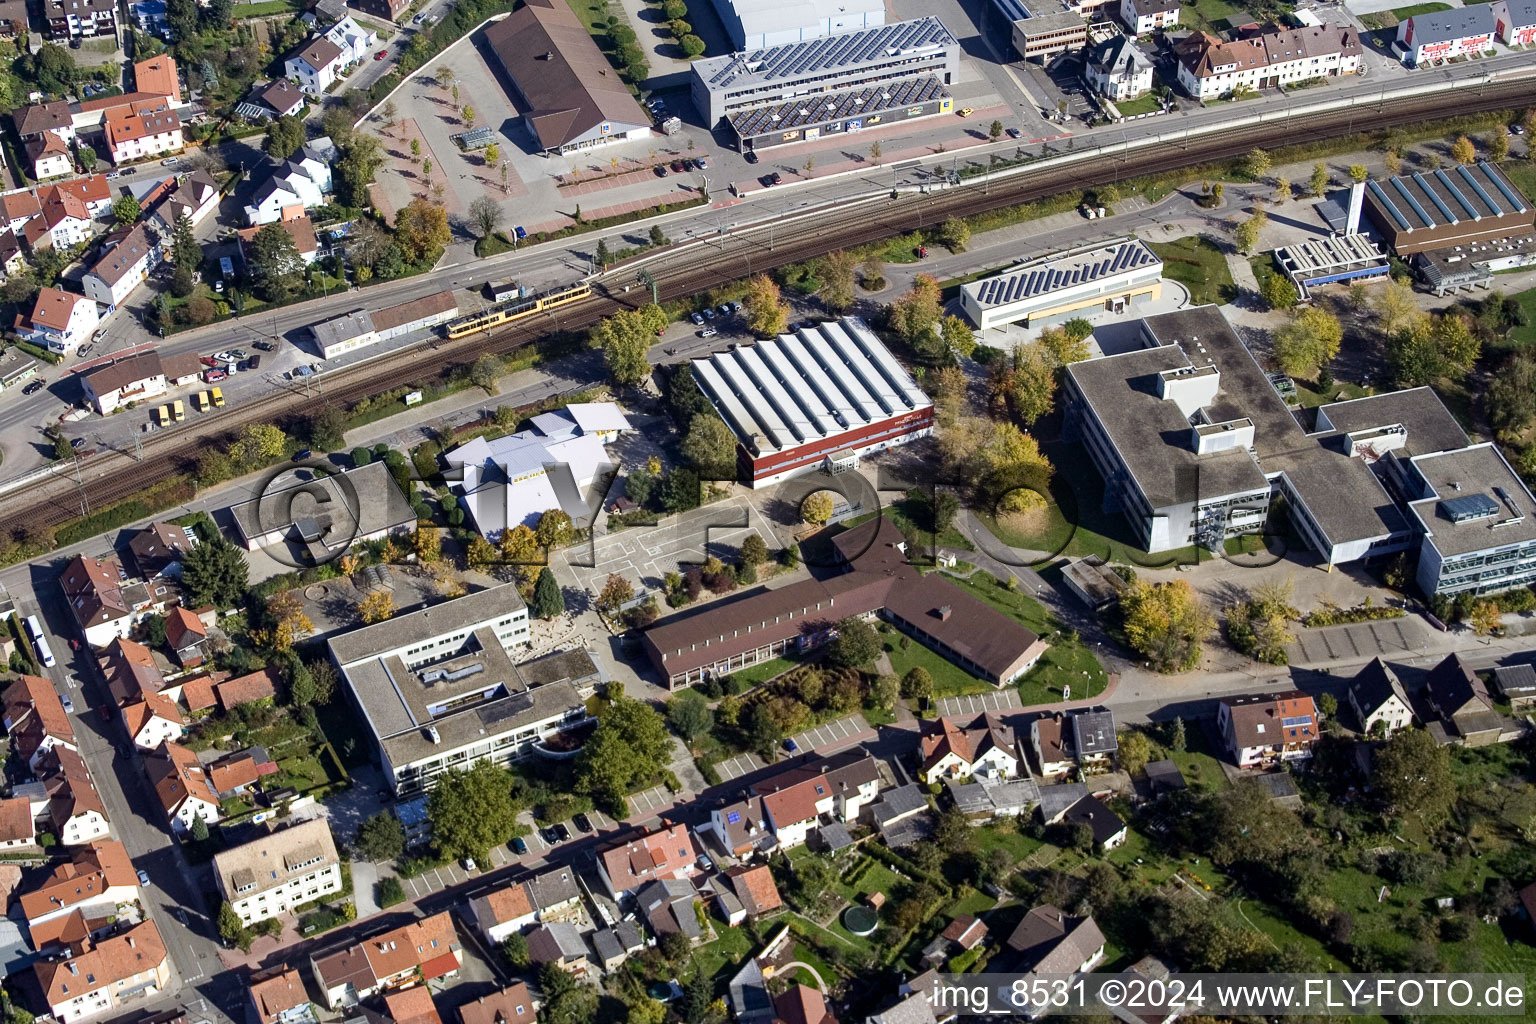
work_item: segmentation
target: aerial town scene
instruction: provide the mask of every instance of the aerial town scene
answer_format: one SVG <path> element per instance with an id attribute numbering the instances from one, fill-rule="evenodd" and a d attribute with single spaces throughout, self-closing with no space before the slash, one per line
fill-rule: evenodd
<path id="1" fill-rule="evenodd" d="M 1347 1010 L 1380 1021 L 1527 1015 L 1536 937 L 1536 0 L 476 0 L 0 0 L 0 660 L 5 752 L 0 802 L 0 1024 L 942 1024 L 963 1015 L 1157 1024 L 1276 1020 L 1319 1003 L 1179 998 L 1187 979 L 1245 976 L 1498 978 L 1474 1011 L 1385 1000 Z"/>

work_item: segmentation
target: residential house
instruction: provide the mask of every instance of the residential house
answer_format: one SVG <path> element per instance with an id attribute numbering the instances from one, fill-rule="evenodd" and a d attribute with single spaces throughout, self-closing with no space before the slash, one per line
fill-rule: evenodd
<path id="1" fill-rule="evenodd" d="M 186 721 L 179 706 L 165 694 L 157 692 L 145 692 L 140 699 L 121 705 L 120 712 L 127 732 L 135 746 L 144 751 L 154 751 L 167 742 L 180 740 L 186 734 Z"/>
<path id="2" fill-rule="evenodd" d="M 140 700 L 148 693 L 158 693 L 164 685 L 164 679 L 150 650 L 139 642 L 123 638 L 116 638 L 107 645 L 98 662 L 114 704 L 120 708 Z"/>
<path id="3" fill-rule="evenodd" d="M 83 939 L 72 947 L 70 956 L 38 961 L 33 965 L 37 980 L 55 1021 L 66 1024 L 121 1009 L 136 999 L 155 996 L 166 988 L 171 978 L 164 942 L 154 922 L 146 920 L 99 942 Z"/>
<path id="4" fill-rule="evenodd" d="M 611 973 L 627 961 L 631 954 L 616 927 L 596 930 L 591 936 L 591 945 L 596 954 L 596 966 L 605 974 Z M 632 932 L 643 948 L 644 942 L 639 937 L 639 930 L 630 921 L 620 922 L 626 928 Z M 745 919 L 745 914 L 738 909 L 739 919 L 736 924 Z"/>
<path id="5" fill-rule="evenodd" d="M 1149 92 L 1153 86 L 1154 71 L 1152 59 L 1138 47 L 1133 39 L 1127 36 L 1117 34 L 1089 48 L 1084 68 L 1084 75 L 1089 86 L 1101 95 L 1112 101 L 1126 101 L 1135 99 Z"/>
<path id="6" fill-rule="evenodd" d="M 711 812 L 711 830 L 721 848 L 734 856 L 745 857 L 756 851 L 767 851 L 778 843 L 768 826 L 761 796 L 748 796 L 734 803 L 715 808 Z"/>
<path id="7" fill-rule="evenodd" d="M 35 949 L 45 951 L 60 942 L 66 919 L 75 913 L 92 922 L 117 916 L 121 907 L 135 903 L 139 896 L 136 872 L 121 842 L 103 840 L 75 850 L 68 861 L 55 864 L 47 879 L 20 896 L 19 903 Z"/>
<path id="8" fill-rule="evenodd" d="M 217 706 L 217 698 L 212 677 L 206 674 L 200 674 L 189 677 L 180 678 L 167 687 L 167 691 L 185 710 L 194 715 L 211 710 Z"/>
<path id="9" fill-rule="evenodd" d="M 173 106 L 181 106 L 182 98 L 177 62 L 168 54 L 160 54 L 134 64 L 134 84 L 137 92 L 162 96 Z"/>
<path id="10" fill-rule="evenodd" d="M 525 982 L 519 981 L 491 995 L 482 996 L 457 1008 L 461 1024 L 534 1024 L 539 1006 Z"/>
<path id="11" fill-rule="evenodd" d="M 186 215 L 195 228 L 216 211 L 220 197 L 219 186 L 205 170 L 198 169 L 182 177 L 174 189 L 154 208 L 157 227 L 163 237 L 170 237 L 180 216 Z"/>
<path id="12" fill-rule="evenodd" d="M 1171 1024 L 1191 1009 L 1184 1001 L 1171 993 L 1172 969 L 1158 957 L 1148 955 L 1140 959 L 1119 975 L 1124 984 L 1149 994 L 1146 1004 L 1135 1007 L 1117 1006 L 1111 1009 L 1111 1015 L 1124 1024 Z"/>
<path id="13" fill-rule="evenodd" d="M 117 35 L 116 4 L 110 0 L 43 0 L 40 6 L 47 38 L 54 41 L 92 38 Z"/>
<path id="14" fill-rule="evenodd" d="M 21 272 L 27 264 L 21 241 L 14 233 L 0 228 L 0 280 L 7 280 Z M 13 382 L 8 376 L 3 382 L 5 386 L 10 386 Z"/>
<path id="15" fill-rule="evenodd" d="M 1291 28 L 1270 27 L 1228 42 L 1204 32 L 1196 32 L 1180 40 L 1174 47 L 1178 81 L 1188 94 L 1200 100 L 1222 97 L 1241 90 L 1254 90 L 1359 72 L 1362 51 L 1356 29 L 1329 24 Z"/>
<path id="16" fill-rule="evenodd" d="M 811 754 L 791 768 L 752 785 L 751 792 L 762 797 L 766 818 L 780 845 L 786 848 L 802 844 L 823 815 L 841 822 L 857 821 L 862 808 L 879 793 L 880 778 L 877 761 L 859 748 L 824 758 Z"/>
<path id="17" fill-rule="evenodd" d="M 1499 742 L 1503 729 L 1503 720 L 1495 711 L 1485 683 L 1462 659 L 1459 654 L 1451 654 L 1431 669 L 1424 688 L 1423 698 L 1429 712 L 1426 725 L 1440 743 L 1456 743 L 1469 746 L 1482 746 Z"/>
<path id="18" fill-rule="evenodd" d="M 1113 759 L 1118 749 L 1113 713 L 1108 709 L 1078 710 L 1071 715 L 1073 751 L 1078 765 L 1084 774 L 1107 771 L 1113 767 Z"/>
<path id="19" fill-rule="evenodd" d="M 259 1024 L 314 1024 L 316 1018 L 301 975 L 295 967 L 283 965 L 252 975 L 248 983 L 249 998 Z"/>
<path id="20" fill-rule="evenodd" d="M 1063 783 L 1039 787 L 1039 801 L 1038 808 L 1041 821 L 1046 825 L 1057 824 L 1063 819 L 1067 811 L 1082 799 L 1088 795 L 1087 786 L 1080 782 Z"/>
<path id="21" fill-rule="evenodd" d="M 178 605 L 167 613 L 165 631 L 167 644 L 170 648 L 177 663 L 188 669 L 199 666 L 206 660 L 208 639 L 206 629 L 196 615 Z"/>
<path id="22" fill-rule="evenodd" d="M 539 923 L 576 919 L 582 916 L 582 893 L 573 869 L 568 866 L 555 866 L 524 881 Z"/>
<path id="23" fill-rule="evenodd" d="M 212 787 L 223 800 L 243 796 L 251 791 L 262 778 L 277 774 L 280 768 L 263 747 L 255 746 L 225 756 L 207 764 L 206 769 Z"/>
<path id="24" fill-rule="evenodd" d="M 576 928 L 568 922 L 556 922 L 549 924 L 541 924 L 530 933 L 527 939 L 528 950 L 532 962 L 540 966 L 551 963 L 575 977 L 584 978 L 595 972 L 589 949 Z"/>
<path id="25" fill-rule="evenodd" d="M 1074 975 L 1089 972 L 1103 960 L 1105 941 L 1104 936 L 1091 916 L 1075 917 L 1051 905 L 1043 905 L 1029 910 L 1008 939 L 1007 947 L 1015 953 L 1015 972 L 1026 975 Z M 1032 1007 L 1023 1014 L 1031 1019 L 1039 1016 L 1045 1007 Z"/>
<path id="26" fill-rule="evenodd" d="M 1181 7 L 1180 0 L 1120 0 L 1119 9 L 1120 19 L 1134 36 L 1145 36 L 1159 30 L 1166 31 L 1178 25 L 1180 21 Z"/>
<path id="27" fill-rule="evenodd" d="M 285 211 L 299 211 L 321 205 L 333 188 L 331 166 L 336 157 L 336 149 L 329 139 L 323 137 L 307 143 L 286 160 L 276 165 L 271 175 L 258 186 L 244 210 L 248 225 L 256 226 L 285 220 Z"/>
<path id="28" fill-rule="evenodd" d="M 28 139 L 24 145 L 33 180 L 42 181 L 74 172 L 74 162 L 69 143 L 53 132 L 42 132 Z"/>
<path id="29" fill-rule="evenodd" d="M 109 213 L 115 197 L 110 182 L 104 174 L 94 174 L 48 185 L 37 189 L 39 203 L 70 197 L 83 203 L 88 217 L 102 217 Z"/>
<path id="30" fill-rule="evenodd" d="M 56 186 L 47 186 L 38 195 L 39 211 L 37 216 L 27 220 L 21 227 L 21 237 L 29 249 L 35 251 L 42 248 L 68 249 L 87 241 L 93 236 L 92 215 L 88 206 L 74 192 L 60 189 Z"/>
<path id="31" fill-rule="evenodd" d="M 321 97 L 341 75 L 346 67 L 341 47 L 328 38 L 318 37 L 310 40 L 296 53 L 285 61 L 285 74 L 295 81 L 303 92 L 314 97 Z"/>
<path id="32" fill-rule="evenodd" d="M 783 904 L 769 867 L 764 864 L 752 866 L 740 865 L 726 870 L 725 876 L 746 913 L 755 916 L 779 909 Z"/>
<path id="33" fill-rule="evenodd" d="M 117 167 L 132 162 L 181 152 L 185 147 L 182 122 L 178 112 L 170 109 L 136 109 L 136 105 L 126 113 L 113 112 L 105 117 L 105 138 L 112 163 Z"/>
<path id="34" fill-rule="evenodd" d="M 442 1024 L 429 988 L 422 985 L 397 989 L 385 993 L 383 998 L 388 1017 L 397 1024 Z"/>
<path id="35" fill-rule="evenodd" d="M 0 218 L 11 233 L 19 235 L 27 222 L 41 214 L 41 206 L 36 193 L 29 191 L 19 191 L 0 195 Z"/>
<path id="36" fill-rule="evenodd" d="M 1034 755 L 1037 769 L 1042 776 L 1049 778 L 1069 773 L 1074 768 L 1074 761 L 1068 747 L 1069 740 L 1062 716 L 1058 713 L 1042 715 L 1030 722 L 1030 746 Z"/>
<path id="37" fill-rule="evenodd" d="M 837 1020 L 828 1008 L 824 996 L 819 990 L 806 985 L 797 983 L 773 998 L 773 1011 L 782 1024 L 837 1024 Z"/>
<path id="38" fill-rule="evenodd" d="M 284 209 L 281 219 L 276 221 L 290 236 L 300 259 L 306 264 L 313 263 L 318 256 L 319 244 L 310 218 L 300 209 L 290 207 Z M 253 242 L 259 227 L 247 227 L 236 232 L 242 262 L 249 266 L 248 248 Z"/>
<path id="39" fill-rule="evenodd" d="M 269 667 L 248 674 L 236 677 L 214 684 L 214 692 L 221 710 L 227 712 L 242 704 L 274 700 L 276 695 L 276 672 Z"/>
<path id="40" fill-rule="evenodd" d="M 1536 42 L 1536 0 L 1496 0 L 1490 6 L 1494 17 L 1496 35 L 1502 42 L 1512 46 L 1528 46 Z"/>
<path id="41" fill-rule="evenodd" d="M 1492 688 L 1515 713 L 1526 713 L 1536 706 L 1536 668 L 1529 664 L 1516 664 L 1495 667 L 1493 675 Z"/>
<path id="42" fill-rule="evenodd" d="M 1005 779 L 1018 777 L 1023 760 L 1013 728 L 991 711 L 972 718 L 945 717 L 922 720 L 920 779 L 929 784 L 943 780 L 962 781 L 970 778 Z"/>
<path id="43" fill-rule="evenodd" d="M 194 819 L 201 819 L 209 826 L 221 820 L 220 800 L 196 754 L 179 744 L 166 741 L 151 755 L 144 758 L 145 769 L 173 831 L 179 835 L 189 833 Z"/>
<path id="44" fill-rule="evenodd" d="M 679 824 L 665 829 L 660 829 L 602 851 L 597 858 L 598 872 L 610 896 L 619 901 L 654 880 L 691 878 L 698 870 L 697 862 L 699 854 L 692 835 L 686 825 Z"/>
<path id="45" fill-rule="evenodd" d="M 12 119 L 19 138 L 26 143 L 44 133 L 56 134 L 64 143 L 73 143 L 76 139 L 73 114 L 67 99 L 29 105 L 12 114 Z"/>
<path id="46" fill-rule="evenodd" d="M 282 78 L 263 86 L 254 86 L 252 94 L 253 102 L 258 104 L 268 112 L 272 118 L 288 116 L 297 116 L 303 109 L 307 101 L 305 93 L 289 79 Z"/>
<path id="47" fill-rule="evenodd" d="M 1396 675 L 1378 656 L 1356 674 L 1349 685 L 1347 697 L 1362 731 L 1368 734 L 1389 735 L 1412 724 L 1413 712 L 1406 691 Z"/>
<path id="48" fill-rule="evenodd" d="M 1439 64 L 1455 58 L 1476 55 L 1491 49 L 1498 30 L 1497 20 L 1491 4 L 1475 4 L 1463 7 L 1428 13 L 1413 14 L 1399 21 L 1394 45 L 1402 54 L 1404 63 L 1412 65 Z"/>
<path id="49" fill-rule="evenodd" d="M 4 690 L 4 724 L 9 741 L 9 753 L 35 772 L 38 765 L 48 753 L 59 745 L 73 751 L 77 749 L 74 731 L 61 699 L 51 680 L 23 673 Z"/>
<path id="50" fill-rule="evenodd" d="M 22 848 L 28 848 L 36 845 L 36 829 L 31 800 L 24 796 L 14 796 L 10 798 L 0 798 L 0 851 L 12 851 Z"/>
<path id="51" fill-rule="evenodd" d="M 105 838 L 109 835 L 109 824 L 103 803 L 83 759 L 75 750 L 59 744 L 40 762 L 36 773 L 43 783 L 48 800 L 45 814 L 47 827 L 62 846 L 74 846 Z"/>
<path id="52" fill-rule="evenodd" d="M 342 890 L 341 862 L 326 818 L 314 818 L 218 853 L 214 855 L 213 870 L 219 891 L 247 926 L 289 912 L 295 907 Z"/>
<path id="53" fill-rule="evenodd" d="M 471 916 L 490 945 L 497 946 L 511 934 L 521 932 L 523 928 L 536 922 L 539 914 L 524 882 L 516 882 L 494 891 L 474 898 L 470 901 L 469 910 Z"/>
<path id="54" fill-rule="evenodd" d="M 1107 852 L 1123 844 L 1128 834 L 1127 825 L 1119 816 L 1095 796 L 1090 794 L 1073 804 L 1062 815 L 1061 822 L 1069 826 L 1082 825 L 1088 828 L 1092 835 L 1094 847 Z"/>
<path id="55" fill-rule="evenodd" d="M 404 16 L 410 9 L 409 0 L 352 0 L 351 5 L 363 12 L 392 21 L 401 22 Z"/>
<path id="56" fill-rule="evenodd" d="M 937 822 L 932 814 L 926 793 L 915 783 L 884 790 L 864 811 L 864 815 L 880 834 L 886 845 L 892 848 L 904 846 L 931 834 Z"/>
<path id="57" fill-rule="evenodd" d="M 1018 817 L 1027 813 L 1039 803 L 1039 788 L 1035 780 L 1027 775 L 1018 779 L 998 782 L 976 783 L 946 783 L 946 788 L 953 806 L 968 818 L 979 821 Z"/>
<path id="58" fill-rule="evenodd" d="M 39 291 L 29 315 L 17 318 L 16 331 L 20 338 L 63 355 L 71 354 L 92 335 L 100 321 L 96 302 L 89 298 L 52 287 L 44 287 Z"/>
<path id="59" fill-rule="evenodd" d="M 135 532 L 129 542 L 129 548 L 141 577 L 145 579 L 160 577 L 180 577 L 181 560 L 197 545 L 196 533 L 192 528 L 167 522 L 154 522 Z"/>
<path id="60" fill-rule="evenodd" d="M 99 366 L 81 375 L 81 384 L 87 400 L 104 416 L 129 403 L 142 402 L 160 397 L 167 392 L 168 386 L 159 356 L 155 351 L 146 351 Z"/>
<path id="61" fill-rule="evenodd" d="M 343 965 L 331 957 L 315 963 L 329 1006 L 334 1009 L 380 991 L 457 975 L 462 966 L 462 949 L 456 937 L 449 912 L 444 912 L 412 922 L 356 944 L 338 955 L 361 955 L 363 962 L 360 972 L 352 960 Z M 339 975 L 321 967 L 322 962 L 341 968 Z M 356 989 L 354 999 L 345 999 L 348 985 Z M 331 983 L 339 979 L 343 984 L 339 987 Z M 362 982 L 365 988 L 355 988 Z"/>
<path id="62" fill-rule="evenodd" d="M 324 36 L 340 49 L 343 66 L 350 66 L 360 63 L 367 58 L 368 51 L 378 44 L 377 33 L 361 26 L 351 16 L 345 16 L 325 31 Z"/>
<path id="63" fill-rule="evenodd" d="M 161 258 L 160 240 L 141 222 L 115 239 L 82 279 L 82 285 L 86 294 L 111 309 L 121 305 L 137 286 L 144 282 Z"/>
<path id="64" fill-rule="evenodd" d="M 66 567 L 60 578 L 60 587 L 87 642 L 93 647 L 102 648 L 114 638 L 127 638 L 136 620 L 135 610 L 130 608 L 122 589 L 129 585 L 129 577 L 116 558 L 96 559 L 77 556 Z M 89 396 L 92 379 L 103 371 L 97 370 L 82 376 L 82 382 Z"/>
<path id="65" fill-rule="evenodd" d="M 982 944 L 985 940 L 988 930 L 984 922 L 970 914 L 960 914 L 953 919 L 940 936 L 963 950 L 971 950 Z"/>
<path id="66" fill-rule="evenodd" d="M 925 990 L 914 990 L 893 1006 L 867 1017 L 865 1024 L 938 1024 L 929 996 Z"/>
<path id="67" fill-rule="evenodd" d="M 1229 756 L 1238 767 L 1268 766 L 1286 761 L 1310 757 L 1319 734 L 1317 710 L 1313 699 L 1303 692 L 1294 690 L 1278 693 L 1219 698 L 1217 710 L 1217 728 Z"/>
<path id="68" fill-rule="evenodd" d="M 670 933 L 682 934 L 691 942 L 697 942 L 705 937 L 705 930 L 700 921 L 700 913 L 695 906 L 701 902 L 697 891 L 690 879 L 668 878 L 653 881 L 639 888 L 636 893 L 637 913 L 649 924 L 651 932 L 659 938 Z"/>

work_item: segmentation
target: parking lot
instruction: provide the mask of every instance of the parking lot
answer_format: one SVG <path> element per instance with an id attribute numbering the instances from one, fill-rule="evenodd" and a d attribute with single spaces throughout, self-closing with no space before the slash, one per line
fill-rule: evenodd
<path id="1" fill-rule="evenodd" d="M 992 692 L 974 695 L 941 698 L 938 703 L 939 715 L 972 715 L 987 712 L 1003 712 L 1017 709 L 1022 706 L 1016 689 L 1006 688 Z"/>
<path id="2" fill-rule="evenodd" d="M 789 739 L 797 749 L 795 753 L 836 751 L 874 736 L 874 732 L 860 714 L 856 714 L 800 732 Z M 767 767 L 765 762 L 755 754 L 748 752 L 717 762 L 714 767 L 724 783 Z M 795 756 L 786 752 L 786 756 Z"/>

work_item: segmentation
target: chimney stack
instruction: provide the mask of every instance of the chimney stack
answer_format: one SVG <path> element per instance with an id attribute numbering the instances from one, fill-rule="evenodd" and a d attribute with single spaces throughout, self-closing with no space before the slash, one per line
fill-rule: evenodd
<path id="1" fill-rule="evenodd" d="M 952 614 L 952 606 L 948 605 L 939 606 L 938 613 L 938 617 L 943 621 L 949 620 Z"/>
<path id="2" fill-rule="evenodd" d="M 1345 234 L 1350 235 L 1358 233 L 1360 218 L 1362 211 L 1365 182 L 1357 182 L 1351 185 L 1348 212 L 1348 217 L 1346 225 Z"/>

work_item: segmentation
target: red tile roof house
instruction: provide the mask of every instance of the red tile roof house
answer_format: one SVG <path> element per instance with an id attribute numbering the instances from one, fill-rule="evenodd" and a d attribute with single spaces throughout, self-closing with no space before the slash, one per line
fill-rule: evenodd
<path id="1" fill-rule="evenodd" d="M 136 873 L 122 844 L 115 841 L 102 841 L 76 850 L 71 860 L 55 867 L 51 875 L 30 891 L 21 895 L 20 902 L 35 948 L 41 951 L 58 942 L 62 936 L 65 918 L 77 912 L 90 921 L 117 915 L 120 907 L 137 902 L 139 895 Z"/>
<path id="2" fill-rule="evenodd" d="M 679 824 L 667 829 L 655 831 L 603 851 L 598 858 L 598 872 L 610 896 L 616 900 L 622 900 L 649 882 L 661 879 L 677 879 L 690 878 L 697 873 L 699 852 L 686 825 Z"/>
<path id="3" fill-rule="evenodd" d="M 825 579 L 809 579 L 774 589 L 760 588 L 729 602 L 720 602 L 669 617 L 647 631 L 643 640 L 648 656 L 672 689 L 781 656 L 787 650 L 809 650 L 830 639 L 835 622 L 846 617 L 882 617 L 966 671 L 999 687 L 1012 683 L 1034 667 L 1049 645 L 1016 621 L 936 576 L 924 576 L 905 559 L 903 534 L 883 517 L 839 534 L 832 542 L 845 571 Z"/>
<path id="4" fill-rule="evenodd" d="M 387 989 L 457 975 L 462 965 L 462 953 L 449 912 L 445 911 L 372 937 L 336 952 L 318 957 L 311 955 L 311 962 L 329 1008 L 337 1010 Z"/>
<path id="5" fill-rule="evenodd" d="M 49 824 L 61 845 L 76 845 L 108 837 L 109 825 L 104 806 L 83 760 L 76 751 L 57 745 L 39 764 L 37 774 L 44 784 L 49 799 L 47 813 Z"/>
<path id="6" fill-rule="evenodd" d="M 30 848 L 36 844 L 36 833 L 31 801 L 25 797 L 0 799 L 0 850 L 13 850 L 21 848 Z"/>
<path id="7" fill-rule="evenodd" d="M 207 631 L 197 616 L 184 608 L 176 607 L 167 614 L 165 630 L 166 640 L 179 664 L 184 668 L 194 668 L 203 664 L 207 654 Z"/>
<path id="8" fill-rule="evenodd" d="M 262 670 L 214 684 L 214 690 L 221 710 L 227 712 L 241 704 L 276 699 L 276 674 L 270 667 Z"/>
<path id="9" fill-rule="evenodd" d="M 295 967 L 285 965 L 251 975 L 248 985 L 250 1000 L 260 1024 L 287 1024 L 291 1021 L 314 1021 L 313 1013 L 302 977 Z M 303 1013 L 295 1013 L 302 1009 Z"/>
<path id="10" fill-rule="evenodd" d="M 164 596 L 153 593 L 143 583 L 131 578 L 116 558 L 96 559 L 78 556 L 67 564 L 60 578 L 60 586 L 87 643 L 94 648 L 104 648 L 115 639 L 128 637 L 135 625 L 151 612 L 163 609 Z"/>
<path id="11" fill-rule="evenodd" d="M 171 980 L 164 942 L 153 921 L 146 921 L 96 944 L 87 938 L 73 944 L 70 955 L 34 963 L 37 980 L 56 1020 L 63 1024 L 69 1024 L 125 1006 L 133 999 L 152 997 L 165 989 Z"/>
<path id="12" fill-rule="evenodd" d="M 751 785 L 752 793 L 761 796 L 768 823 L 780 845 L 786 848 L 803 844 L 824 815 L 841 822 L 857 822 L 861 810 L 878 795 L 881 780 L 876 760 L 858 748 L 825 758 L 811 755 L 790 769 Z"/>
<path id="13" fill-rule="evenodd" d="M 469 907 L 471 917 L 490 945 L 497 946 L 510 935 L 535 922 L 538 914 L 525 882 L 514 882 L 503 888 L 471 900 Z"/>
<path id="14" fill-rule="evenodd" d="M 193 818 L 201 818 L 211 826 L 220 819 L 220 799 L 195 753 L 176 743 L 166 742 L 153 755 L 144 758 L 145 771 L 159 798 L 173 832 L 179 835 L 189 834 Z"/>
<path id="15" fill-rule="evenodd" d="M 62 746 L 72 751 L 77 749 L 73 728 L 52 680 L 30 675 L 22 675 L 5 689 L 3 696 L 4 706 L 4 724 L 10 743 L 10 753 L 23 759 L 34 772 L 45 755 L 57 746 Z"/>
<path id="16" fill-rule="evenodd" d="M 828 1009 L 823 995 L 817 990 L 802 984 L 797 984 L 773 998 L 773 1008 L 782 1024 L 837 1024 L 837 1020 Z"/>
<path id="17" fill-rule="evenodd" d="M 1240 768 L 1268 766 L 1291 760 L 1308 758 L 1319 735 L 1317 710 L 1313 698 L 1300 691 L 1293 690 L 1279 693 L 1238 696 L 1219 699 L 1217 711 L 1217 727 L 1229 757 Z"/>
<path id="18" fill-rule="evenodd" d="M 986 778 L 1014 778 L 1019 774 L 1022 757 L 1013 728 L 993 713 L 987 712 L 973 718 L 944 717 L 936 720 L 924 720 L 921 724 L 921 779 L 927 783 L 949 780 L 963 780 L 976 776 Z"/>
<path id="19" fill-rule="evenodd" d="M 179 706 L 165 694 L 158 692 L 146 692 L 140 700 L 130 702 L 122 706 L 120 713 L 129 736 L 136 747 L 144 751 L 154 750 L 166 742 L 179 740 L 186 732 L 186 721 Z"/>
<path id="20" fill-rule="evenodd" d="M 50 287 L 40 289 L 29 315 L 18 315 L 15 325 L 18 336 L 23 340 L 45 347 L 58 354 L 70 354 L 89 338 L 100 322 L 99 310 L 95 301 L 84 296 Z"/>
<path id="21" fill-rule="evenodd" d="M 1030 745 L 1035 757 L 1041 775 L 1050 777 L 1067 774 L 1075 767 L 1075 761 L 1069 748 L 1070 744 L 1068 733 L 1064 720 L 1059 712 L 1036 717 L 1030 724 Z"/>
<path id="22" fill-rule="evenodd" d="M 459 1007 L 458 1012 L 461 1024 L 534 1024 L 539 1004 L 531 995 L 525 982 L 518 982 L 494 994 L 480 997 Z"/>
<path id="23" fill-rule="evenodd" d="M 384 1002 L 390 1018 L 397 1024 L 442 1024 L 441 1018 L 437 1010 L 430 991 L 426 986 L 422 985 L 384 993 Z"/>
<path id="24" fill-rule="evenodd" d="M 197 544 L 196 535 L 190 528 L 164 522 L 154 522 L 135 532 L 129 543 L 134 562 L 143 578 L 150 579 L 160 576 L 179 577 L 181 561 Z"/>
<path id="25" fill-rule="evenodd" d="M 758 915 L 770 912 L 782 907 L 782 899 L 774 881 L 771 870 L 767 865 L 739 866 L 727 870 L 726 876 L 743 907 L 749 915 Z"/>
<path id="26" fill-rule="evenodd" d="M 141 700 L 146 693 L 157 693 L 164 688 L 165 680 L 150 650 L 139 642 L 120 638 L 111 642 L 97 661 L 114 702 L 119 708 Z"/>

